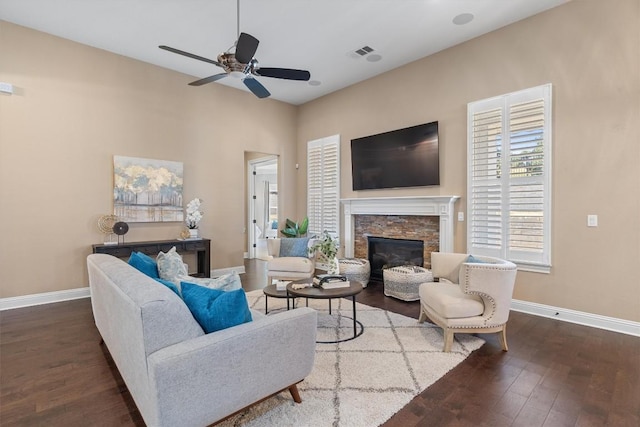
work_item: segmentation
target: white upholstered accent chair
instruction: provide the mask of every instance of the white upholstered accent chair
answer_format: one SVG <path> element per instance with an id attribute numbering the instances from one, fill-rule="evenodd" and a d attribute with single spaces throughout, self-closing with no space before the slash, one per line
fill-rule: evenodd
<path id="1" fill-rule="evenodd" d="M 313 243 L 312 239 L 304 239 L 296 241 L 296 238 L 276 238 L 272 239 L 267 239 L 267 246 L 268 254 L 273 257 L 267 263 L 267 285 L 271 284 L 273 279 L 284 280 L 296 280 L 309 278 L 313 277 L 315 269 L 315 257 L 304 256 L 309 248 Z M 284 245 L 291 246 L 292 241 L 298 247 L 292 251 L 297 256 L 288 256 L 287 253 L 291 250 L 281 251 L 284 240 Z"/>
<path id="2" fill-rule="evenodd" d="M 432 252 L 431 257 L 432 274 L 440 281 L 420 284 L 419 291 L 421 305 L 419 323 L 429 319 L 444 330 L 444 352 L 450 352 L 455 333 L 499 333 L 502 350 L 507 351 L 506 328 L 517 270 L 516 265 L 508 261 L 492 257 L 474 256 L 476 262 L 467 262 L 469 254 Z"/>

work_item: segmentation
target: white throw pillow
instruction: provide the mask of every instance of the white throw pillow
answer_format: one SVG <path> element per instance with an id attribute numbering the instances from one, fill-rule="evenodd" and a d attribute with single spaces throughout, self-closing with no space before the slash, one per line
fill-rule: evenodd
<path id="1" fill-rule="evenodd" d="M 161 252 L 158 254 L 156 259 L 158 267 L 158 273 L 161 279 L 168 280 L 174 282 L 180 277 L 188 276 L 188 272 L 182 259 L 181 255 L 177 253 L 175 246 L 166 253 Z"/>
<path id="2" fill-rule="evenodd" d="M 216 278 L 206 278 L 186 277 L 182 277 L 180 281 L 196 284 L 210 288 L 225 291 L 229 291 L 236 290 L 241 288 L 241 280 L 237 272 L 233 272 Z"/>

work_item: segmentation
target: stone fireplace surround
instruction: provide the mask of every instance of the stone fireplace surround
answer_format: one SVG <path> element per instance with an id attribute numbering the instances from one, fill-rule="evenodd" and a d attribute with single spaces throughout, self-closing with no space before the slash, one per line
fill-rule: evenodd
<path id="1" fill-rule="evenodd" d="M 457 196 L 421 196 L 417 197 L 355 198 L 342 200 L 344 215 L 344 231 L 345 257 L 355 257 L 356 240 L 362 240 L 364 236 L 355 236 L 357 215 L 379 215 L 389 217 L 407 217 L 407 220 L 414 216 L 431 217 L 437 217 L 439 221 L 439 240 L 437 249 L 441 252 L 453 252 L 454 238 L 454 204 L 461 197 Z M 417 238 L 414 236 L 384 235 L 377 237 Z M 391 222 L 398 219 L 388 218 Z M 424 259 L 430 261 L 430 255 Z M 426 223 L 430 218 L 425 218 Z M 386 217 L 383 222 L 388 221 Z M 428 242 L 424 242 L 426 247 Z"/>
<path id="2" fill-rule="evenodd" d="M 402 259 L 409 255 L 407 251 L 410 246 L 416 246 L 411 242 L 420 241 L 422 245 L 422 256 L 423 262 L 415 263 L 405 258 L 406 264 L 413 264 L 430 268 L 431 252 L 439 251 L 439 218 L 435 216 L 389 215 L 356 215 L 354 230 L 354 257 L 368 259 L 371 263 L 373 254 L 370 253 L 372 239 L 392 239 L 388 244 L 396 246 L 389 255 L 397 259 L 390 263 L 394 265 L 402 265 Z M 380 249 L 386 245 L 380 247 L 380 243 L 373 247 Z M 374 270 L 373 262 L 370 269 Z"/>

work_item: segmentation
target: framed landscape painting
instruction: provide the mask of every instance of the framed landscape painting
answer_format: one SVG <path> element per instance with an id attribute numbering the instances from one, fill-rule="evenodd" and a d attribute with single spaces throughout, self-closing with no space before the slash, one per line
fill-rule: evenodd
<path id="1" fill-rule="evenodd" d="M 183 221 L 184 215 L 182 204 L 183 178 L 183 163 L 179 162 L 120 156 L 114 156 L 114 214 L 118 216 L 119 220 L 126 222 L 168 222 Z"/>

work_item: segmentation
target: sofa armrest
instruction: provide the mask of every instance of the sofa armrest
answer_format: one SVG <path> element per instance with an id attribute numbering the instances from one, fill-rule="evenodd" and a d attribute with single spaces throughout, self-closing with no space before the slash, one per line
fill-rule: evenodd
<path id="1" fill-rule="evenodd" d="M 276 314 L 231 328 L 199 337 L 160 350 L 148 356 L 148 367 L 150 387 L 157 395 L 158 426 L 195 426 L 208 425 L 276 392 L 302 380 L 309 374 L 314 364 L 316 340 L 317 312 L 305 307 Z"/>

